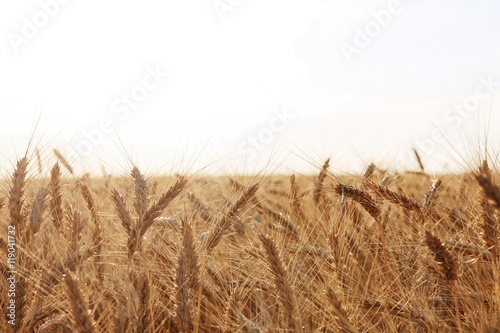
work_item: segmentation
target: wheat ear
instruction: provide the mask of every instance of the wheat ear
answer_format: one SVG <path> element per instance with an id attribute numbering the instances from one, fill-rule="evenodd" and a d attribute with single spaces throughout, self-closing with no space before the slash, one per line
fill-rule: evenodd
<path id="1" fill-rule="evenodd" d="M 327 287 L 325 294 L 329 302 L 332 306 L 333 312 L 336 317 L 340 320 L 345 331 L 353 333 L 358 331 L 350 320 L 346 311 L 342 308 L 342 302 L 338 298 L 336 294 L 331 287 Z"/>
<path id="2" fill-rule="evenodd" d="M 388 265 L 388 259 L 384 231 L 381 224 L 380 219 L 380 209 L 371 196 L 365 191 L 358 189 L 354 187 L 342 184 L 338 184 L 335 188 L 335 191 L 337 194 L 346 196 L 354 200 L 360 204 L 374 219 L 377 223 L 380 232 L 384 256 L 385 274 L 388 287 L 389 297 L 392 298 L 391 282 Z"/>
<path id="3" fill-rule="evenodd" d="M 95 203 L 92 195 L 89 189 L 86 185 L 82 183 L 80 187 L 83 197 L 91 214 L 92 220 L 94 225 L 92 233 L 93 243 L 96 252 L 95 255 L 102 261 L 101 255 L 102 255 L 103 231 L 102 223 L 98 214 L 98 210 Z M 102 263 L 98 263 L 97 268 L 97 274 L 99 282 L 103 284 L 104 271 L 104 267 L 105 267 Z"/>
<path id="4" fill-rule="evenodd" d="M 43 220 L 43 216 L 45 211 L 47 207 L 47 202 L 46 198 L 48 191 L 46 187 L 41 187 L 38 192 L 32 204 L 30 209 L 29 222 L 29 229 L 27 232 L 27 237 L 29 245 L 33 240 L 34 236 L 39 230 L 41 226 Z"/>
<path id="5" fill-rule="evenodd" d="M 50 202 L 49 202 L 52 221 L 59 235 L 61 232 L 63 217 L 62 199 L 61 188 L 61 174 L 59 164 L 56 162 L 51 170 L 51 177 L 49 185 L 50 198 Z"/>
<path id="6" fill-rule="evenodd" d="M 328 170 L 329 166 L 330 158 L 328 158 L 323 165 L 315 183 L 313 195 L 313 199 L 316 204 L 320 204 L 319 203 L 322 197 L 323 185 L 323 183 L 327 175 Z"/>
<path id="7" fill-rule="evenodd" d="M 134 207 L 138 216 L 138 224 L 142 223 L 145 214 L 147 210 L 148 204 L 148 200 L 149 190 L 148 185 L 143 175 L 142 175 L 137 167 L 134 167 L 131 173 L 134 180 L 135 186 L 135 196 Z"/>
<path id="8" fill-rule="evenodd" d="M 74 171 L 70 164 L 64 157 L 57 149 L 55 149 L 53 150 L 54 154 L 58 160 L 70 173 L 70 174 L 74 175 Z"/>
<path id="9" fill-rule="evenodd" d="M 420 212 L 423 216 L 423 210 L 420 204 L 415 200 L 409 197 L 403 193 L 399 191 L 399 192 L 394 191 L 382 185 L 377 184 L 372 182 L 367 182 L 367 186 L 377 195 L 384 198 L 392 203 L 396 204 L 408 210 Z"/>
<path id="10" fill-rule="evenodd" d="M 269 267 L 274 279 L 275 288 L 279 296 L 279 299 L 282 306 L 286 323 L 293 332 L 302 332 L 302 327 L 300 323 L 300 315 L 297 302 L 294 291 L 291 285 L 288 277 L 288 273 L 283 263 L 281 254 L 273 240 L 265 235 L 259 234 L 259 238 L 266 253 L 266 262 Z"/>
<path id="11" fill-rule="evenodd" d="M 12 186 L 9 192 L 9 203 L 8 201 L 10 220 L 10 225 L 17 229 L 22 227 L 24 223 L 25 217 L 22 211 L 24 203 L 24 188 L 26 180 L 28 161 L 26 157 L 24 157 L 18 161 L 17 165 L 12 177 Z"/>
<path id="12" fill-rule="evenodd" d="M 417 150 L 415 149 L 413 149 L 413 151 L 417 161 L 422 173 L 424 172 L 424 166 L 422 162 L 421 158 Z"/>
<path id="13" fill-rule="evenodd" d="M 456 287 L 456 281 L 458 278 L 458 266 L 455 259 L 452 254 L 448 251 L 439 238 L 427 230 L 425 233 L 425 240 L 426 244 L 433 254 L 435 260 L 440 267 L 443 274 L 450 284 L 454 296 L 455 306 L 455 311 L 457 326 L 460 332 L 462 332 L 461 323 L 459 315 L 457 294 Z"/>
<path id="14" fill-rule="evenodd" d="M 240 197 L 217 222 L 213 228 L 209 232 L 206 238 L 205 247 L 207 254 L 210 254 L 220 241 L 224 233 L 230 226 L 234 218 L 236 218 L 241 211 L 253 197 L 257 191 L 259 184 L 255 184 L 250 187 L 246 189 Z"/>
<path id="15" fill-rule="evenodd" d="M 73 279 L 71 273 L 67 270 L 64 277 L 65 290 L 72 308 L 73 318 L 75 326 L 75 330 L 81 333 L 89 333 L 94 331 L 91 317 L 89 315 L 88 307 L 79 288 L 79 285 L 76 280 Z"/>
<path id="16" fill-rule="evenodd" d="M 493 183 L 491 176 L 491 172 L 486 161 L 485 160 L 480 168 L 480 172 L 475 175 L 475 177 L 482 189 L 486 197 L 494 204 L 497 209 L 500 209 L 500 188 Z"/>
<path id="17" fill-rule="evenodd" d="M 122 225 L 127 233 L 129 236 L 131 231 L 131 230 L 134 226 L 133 221 L 131 217 L 125 200 L 123 197 L 117 190 L 113 189 L 112 194 L 112 199 L 115 206 L 115 209 L 120 220 Z"/>

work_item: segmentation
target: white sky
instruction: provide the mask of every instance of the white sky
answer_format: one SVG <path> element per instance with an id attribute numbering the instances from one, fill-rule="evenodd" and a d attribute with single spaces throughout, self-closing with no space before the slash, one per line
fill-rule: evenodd
<path id="1" fill-rule="evenodd" d="M 424 161 L 433 171 L 452 166 L 453 147 L 431 137 L 440 131 L 460 151 L 464 145 L 470 150 L 477 148 L 477 138 L 484 138 L 483 128 L 489 123 L 490 144 L 498 148 L 500 141 L 500 85 L 494 84 L 491 95 L 482 82 L 500 82 L 500 2 L 491 0 L 476 2 L 461 0 L 425 1 L 302 1 L 294 0 L 116 1 L 41 0 L 0 2 L 0 109 L 3 116 L 0 125 L 0 166 L 10 168 L 12 156 L 23 154 L 35 121 L 41 116 L 35 136 L 46 157 L 54 146 L 69 155 L 73 151 L 86 152 L 76 163 L 87 170 L 99 170 L 99 162 L 110 168 L 128 168 L 121 144 L 132 161 L 148 171 L 192 170 L 215 162 L 213 170 L 260 170 L 271 155 L 275 165 L 303 171 L 331 156 L 333 169 L 344 171 L 358 170 L 372 161 L 386 167 L 406 164 L 416 167 L 410 148 L 422 146 Z M 140 93 L 144 79 L 151 87 L 144 99 L 129 109 L 120 100 L 124 94 Z M 155 69 L 169 74 L 158 85 L 147 75 Z M 451 108 L 457 103 L 471 103 L 469 110 L 458 112 Z M 290 114 L 294 117 L 276 122 L 275 112 Z M 344 55 L 346 48 L 358 48 L 349 61 Z M 98 124 L 103 121 L 114 130 L 104 134 Z M 360 45 L 359 30 L 372 34 Z M 90 132 L 95 144 L 83 135 Z"/>

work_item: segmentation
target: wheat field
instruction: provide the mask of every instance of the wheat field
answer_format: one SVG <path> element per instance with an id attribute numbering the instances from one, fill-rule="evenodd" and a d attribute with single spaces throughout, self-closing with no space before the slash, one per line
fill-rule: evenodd
<path id="1" fill-rule="evenodd" d="M 50 165 L 34 156 L 20 158 L 3 178 L 0 206 L 2 263 L 0 331 L 31 332 L 497 332 L 500 325 L 500 269 L 498 247 L 500 200 L 498 169 L 491 163 L 481 162 L 467 174 L 428 175 L 419 157 L 420 171 L 388 172 L 371 163 L 361 175 L 334 175 L 327 159 L 315 174 L 215 176 L 193 175 L 148 176 L 135 166 L 123 177 L 77 175 L 61 154 L 57 153 Z"/>

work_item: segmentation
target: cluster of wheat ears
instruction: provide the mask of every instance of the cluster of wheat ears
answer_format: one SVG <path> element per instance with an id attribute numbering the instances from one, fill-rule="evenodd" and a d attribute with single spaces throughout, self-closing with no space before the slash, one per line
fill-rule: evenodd
<path id="1" fill-rule="evenodd" d="M 331 172 L 328 159 L 316 175 L 233 176 L 175 175 L 164 177 L 147 177 L 135 166 L 127 177 L 101 177 L 77 176 L 62 155 L 56 151 L 54 163 L 49 164 L 50 174 L 44 175 L 41 160 L 37 173 L 31 166 L 36 164 L 36 158 L 21 158 L 4 182 L 0 200 L 2 231 L 0 239 L 1 263 L 0 300 L 3 314 L 0 320 L 0 331 L 35 332 L 397 332 L 497 332 L 500 325 L 500 269 L 498 243 L 500 207 L 500 189 L 496 182 L 495 168 L 485 161 L 469 173 L 429 176 L 419 158 L 420 172 L 390 173 L 371 164 L 360 176 L 336 176 Z M 9 322 L 8 312 L 9 298 L 8 231 L 15 228 L 16 248 L 15 320 Z"/>

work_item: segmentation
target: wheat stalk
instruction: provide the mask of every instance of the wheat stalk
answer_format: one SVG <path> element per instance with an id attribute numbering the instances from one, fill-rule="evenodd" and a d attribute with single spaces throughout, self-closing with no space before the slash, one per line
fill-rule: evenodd
<path id="1" fill-rule="evenodd" d="M 60 163 L 73 175 L 74 173 L 74 171 L 70 164 L 64 157 L 57 149 L 55 149 L 53 150 L 54 154 Z"/>
<path id="2" fill-rule="evenodd" d="M 12 176 L 12 186 L 9 192 L 9 205 L 10 225 L 16 228 L 21 228 L 25 219 L 25 217 L 22 211 L 24 203 L 24 188 L 26 180 L 28 161 L 26 157 L 24 157 L 16 163 L 17 165 L 13 175 Z"/>
<path id="3" fill-rule="evenodd" d="M 30 244 L 35 235 L 40 229 L 41 225 L 43 221 L 43 216 L 45 211 L 47 207 L 47 202 L 46 198 L 48 191 L 46 187 L 41 187 L 38 192 L 36 197 L 32 204 L 30 209 L 29 222 L 29 231 L 26 238 Z"/>
<path id="4" fill-rule="evenodd" d="M 452 292 L 454 296 L 456 321 L 458 328 L 461 333 L 462 330 L 461 325 L 461 321 L 459 316 L 458 303 L 456 288 L 456 281 L 458 278 L 458 266 L 455 259 L 452 254 L 448 251 L 439 238 L 427 230 L 425 233 L 425 240 L 426 244 L 433 254 L 435 260 L 438 264 L 441 269 L 442 273 L 450 284 L 452 288 Z"/>
<path id="5" fill-rule="evenodd" d="M 313 199 L 316 204 L 320 204 L 319 203 L 322 197 L 323 185 L 323 183 L 327 175 L 328 170 L 329 166 L 330 158 L 328 158 L 323 165 L 321 170 L 318 176 L 314 186 Z"/>
<path id="6" fill-rule="evenodd" d="M 74 280 L 70 272 L 66 271 L 64 277 L 65 289 L 67 296 L 72 308 L 73 317 L 72 317 L 75 325 L 74 327 L 77 332 L 82 333 L 89 333 L 94 331 L 93 327 L 93 323 L 89 313 L 88 307 L 79 288 L 79 285 L 76 280 Z"/>
<path id="7" fill-rule="evenodd" d="M 214 248 L 218 245 L 224 233 L 230 226 L 232 222 L 237 216 L 240 212 L 251 200 L 257 191 L 259 184 L 255 184 L 247 188 L 239 198 L 217 222 L 214 226 L 209 232 L 207 236 L 206 235 L 205 247 L 207 254 L 210 254 Z"/>
<path id="8" fill-rule="evenodd" d="M 148 204 L 148 200 L 149 190 L 148 185 L 143 175 L 142 175 L 137 167 L 134 167 L 131 174 L 135 182 L 135 196 L 134 207 L 136 212 L 138 216 L 138 224 L 142 223 L 145 214 L 147 210 Z"/>
<path id="9" fill-rule="evenodd" d="M 288 273 L 283 263 L 281 254 L 273 240 L 269 237 L 261 234 L 259 234 L 259 238 L 266 253 L 266 262 L 269 267 L 274 278 L 274 285 L 279 297 L 280 302 L 283 308 L 283 313 L 285 320 L 285 322 L 293 332 L 301 332 L 302 329 L 299 310 L 295 293 L 291 285 L 288 277 Z"/>
<path id="10" fill-rule="evenodd" d="M 63 221 L 62 194 L 61 191 L 61 174 L 59 164 L 56 162 L 51 170 L 51 177 L 49 185 L 50 199 L 49 205 L 53 224 L 60 235 Z"/>
<path id="11" fill-rule="evenodd" d="M 391 190 L 384 186 L 371 182 L 367 182 L 367 186 L 376 194 L 381 197 L 387 200 L 408 210 L 413 211 L 420 212 L 423 216 L 423 210 L 420 204 L 415 200 L 409 197 L 402 192 L 398 192 Z"/>
<path id="12" fill-rule="evenodd" d="M 417 150 L 415 149 L 413 149 L 413 151 L 419 166 L 422 173 L 424 172 L 424 166 L 421 159 L 419 154 Z"/>
<path id="13" fill-rule="evenodd" d="M 425 200 L 423 205 L 423 209 L 426 213 L 427 212 L 431 209 L 434 204 L 437 197 L 437 192 L 440 187 L 442 183 L 442 179 L 436 179 L 438 180 L 434 181 L 432 185 L 426 193 L 425 196 Z"/>
<path id="14" fill-rule="evenodd" d="M 135 227 L 133 223 L 133 221 L 131 217 L 125 200 L 123 197 L 117 190 L 113 189 L 112 192 L 112 199 L 115 206 L 115 209 L 118 216 L 121 222 L 121 223 L 128 235 L 130 235 L 131 229 Z"/>
<path id="15" fill-rule="evenodd" d="M 335 188 L 335 192 L 340 195 L 346 196 L 354 200 L 360 204 L 374 219 L 377 223 L 381 237 L 384 255 L 384 262 L 387 285 L 388 285 L 389 297 L 392 297 L 391 284 L 388 261 L 386 244 L 385 240 L 384 231 L 381 224 L 379 216 L 380 216 L 380 209 L 371 196 L 366 192 L 362 190 L 346 185 L 342 184 L 338 184 Z"/>
<path id="16" fill-rule="evenodd" d="M 332 306 L 333 313 L 340 321 L 343 327 L 345 332 L 358 332 L 358 331 L 353 324 L 349 318 L 348 313 L 342 308 L 342 303 L 337 296 L 331 287 L 327 287 L 325 294 L 328 300 Z"/>
<path id="17" fill-rule="evenodd" d="M 99 217 L 98 210 L 96 206 L 92 195 L 88 187 L 84 184 L 80 184 L 81 193 L 87 205 L 88 210 L 90 211 L 93 223 L 93 230 L 92 235 L 93 243 L 96 253 L 95 253 L 98 258 L 102 255 L 102 245 L 104 236 L 103 231 L 102 223 Z M 104 265 L 98 262 L 97 269 L 97 275 L 99 280 L 101 284 L 103 283 L 104 273 Z M 102 258 L 99 259 L 102 261 Z"/>
<path id="18" fill-rule="evenodd" d="M 163 212 L 166 208 L 182 191 L 185 187 L 187 183 L 187 178 L 181 176 L 170 188 L 167 192 L 166 192 L 154 203 L 151 206 L 146 212 L 144 216 L 143 222 L 140 227 L 140 235 L 143 236 L 148 229 L 154 222 Z"/>

